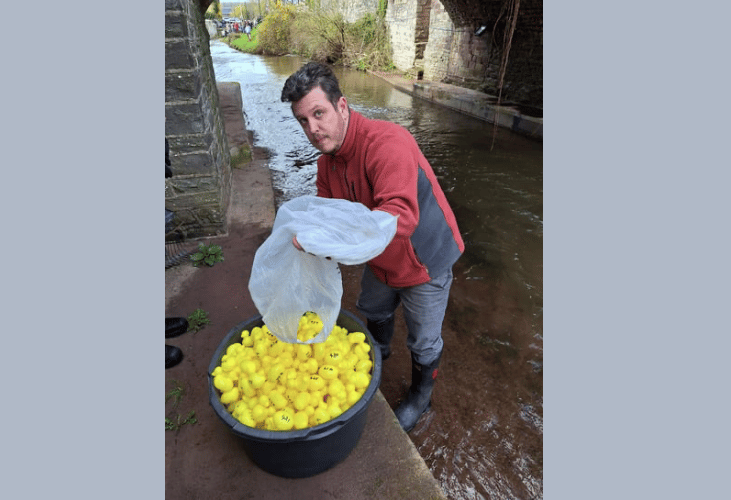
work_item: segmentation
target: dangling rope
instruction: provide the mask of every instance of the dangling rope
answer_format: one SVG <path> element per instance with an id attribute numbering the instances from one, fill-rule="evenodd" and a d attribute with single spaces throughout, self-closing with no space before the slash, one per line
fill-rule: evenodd
<path id="1" fill-rule="evenodd" d="M 506 0 L 495 23 L 496 26 L 504 11 L 508 11 L 506 22 L 509 28 L 503 32 L 503 43 L 498 82 L 498 95 L 496 113 L 494 124 L 491 147 L 491 151 L 493 150 L 496 136 L 499 119 L 499 115 L 503 85 L 513 36 L 517 22 L 520 0 Z"/>

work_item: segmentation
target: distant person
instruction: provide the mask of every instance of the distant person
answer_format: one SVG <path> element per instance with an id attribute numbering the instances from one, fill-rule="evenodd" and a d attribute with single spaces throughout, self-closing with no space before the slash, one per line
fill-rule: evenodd
<path id="1" fill-rule="evenodd" d="M 251 41 L 251 23 L 250 21 L 246 21 L 244 30 L 247 36 L 249 41 Z"/>
<path id="2" fill-rule="evenodd" d="M 344 199 L 361 203 L 372 210 L 379 210 L 399 217 L 396 234 L 383 253 L 368 262 L 363 271 L 360 294 L 355 306 L 367 318 L 367 327 L 381 351 L 384 360 L 390 356 L 390 343 L 394 333 L 394 312 L 402 304 L 408 332 L 406 343 L 411 353 L 412 375 L 410 390 L 395 410 L 400 425 L 408 433 L 430 407 L 431 397 L 443 349 L 441 330 L 453 278 L 452 267 L 464 250 L 464 244 L 453 213 L 430 165 L 413 137 L 405 128 L 390 122 L 369 119 L 350 109 L 333 72 L 327 65 L 309 62 L 289 77 L 282 90 L 281 101 L 291 103 L 292 112 L 312 145 L 323 154 L 317 160 L 317 196 Z M 295 236 L 292 241 L 295 247 L 302 250 Z"/>

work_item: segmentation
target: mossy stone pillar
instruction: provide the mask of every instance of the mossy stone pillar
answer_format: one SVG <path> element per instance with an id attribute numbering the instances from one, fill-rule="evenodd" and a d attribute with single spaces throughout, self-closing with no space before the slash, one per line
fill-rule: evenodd
<path id="1" fill-rule="evenodd" d="M 174 234 L 167 235 L 166 239 L 171 240 L 219 235 L 227 232 L 227 213 L 231 190 L 231 170 L 229 149 L 222 117 L 209 45 L 209 37 L 198 0 L 165 0 L 165 135 L 169 142 L 173 177 L 166 179 L 165 206 L 175 214 L 173 226 L 177 228 Z"/>

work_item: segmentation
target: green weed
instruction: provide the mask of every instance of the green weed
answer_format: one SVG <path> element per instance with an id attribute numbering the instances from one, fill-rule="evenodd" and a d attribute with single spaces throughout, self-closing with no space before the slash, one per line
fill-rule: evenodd
<path id="1" fill-rule="evenodd" d="M 199 308 L 186 317 L 189 325 L 188 331 L 193 331 L 197 332 L 204 328 L 206 324 L 211 323 L 208 317 L 208 313 L 204 310 Z"/>
<path id="2" fill-rule="evenodd" d="M 165 417 L 165 430 L 177 430 L 186 424 L 194 424 L 198 422 L 194 410 L 190 410 L 185 416 L 178 414 L 175 416 L 169 417 Z M 185 391 L 179 381 L 172 380 L 174 387 L 165 395 L 165 402 L 167 403 L 172 400 L 172 409 L 174 410 L 179 404 L 185 392 Z"/>
<path id="3" fill-rule="evenodd" d="M 193 424 L 197 423 L 197 419 L 195 416 L 195 412 L 196 411 L 192 410 L 184 417 L 178 414 L 176 418 L 172 419 L 167 417 L 165 419 L 165 430 L 176 430 L 180 429 L 183 425 L 188 424 Z"/>
<path id="4" fill-rule="evenodd" d="M 197 252 L 191 255 L 191 260 L 194 266 L 197 267 L 202 263 L 212 267 L 215 263 L 224 261 L 222 250 L 220 246 L 215 244 L 207 245 L 200 243 Z"/>
<path id="5" fill-rule="evenodd" d="M 184 390 L 182 386 L 177 381 L 173 380 L 172 382 L 175 386 L 172 390 L 167 393 L 165 397 L 165 403 L 172 399 L 173 401 L 173 407 L 176 407 L 182 398 L 184 394 Z"/>

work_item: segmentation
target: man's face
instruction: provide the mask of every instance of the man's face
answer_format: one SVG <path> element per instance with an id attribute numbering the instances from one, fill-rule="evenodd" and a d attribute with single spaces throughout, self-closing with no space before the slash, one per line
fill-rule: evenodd
<path id="1" fill-rule="evenodd" d="M 340 97 L 335 108 L 320 87 L 314 87 L 305 97 L 292 104 L 292 110 L 295 117 L 299 122 L 312 145 L 321 152 L 327 154 L 333 154 L 337 152 L 343 143 L 347 131 L 349 115 L 346 97 Z"/>

